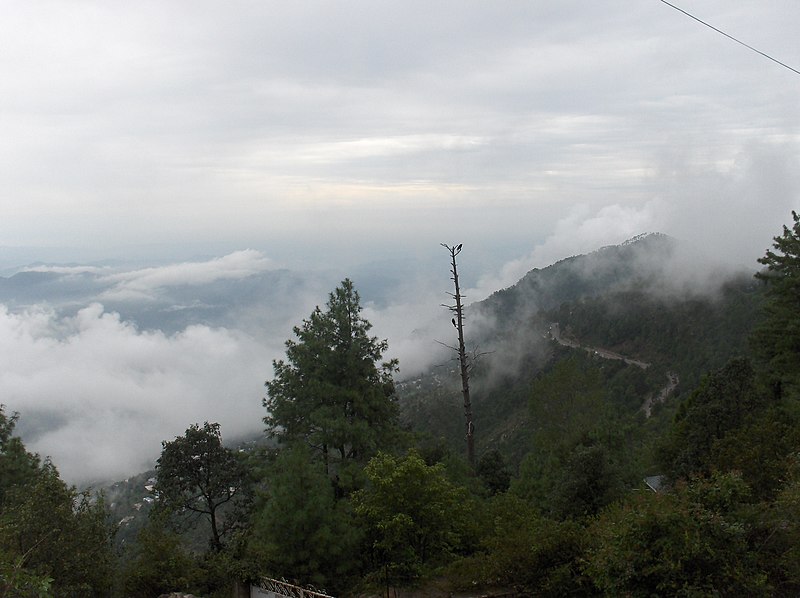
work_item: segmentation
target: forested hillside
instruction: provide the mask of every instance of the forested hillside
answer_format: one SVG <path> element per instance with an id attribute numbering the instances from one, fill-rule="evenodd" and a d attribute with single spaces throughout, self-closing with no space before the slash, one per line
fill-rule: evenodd
<path id="1" fill-rule="evenodd" d="M 469 307 L 467 316 L 478 321 L 478 332 L 469 339 L 476 354 L 472 379 L 475 419 L 484 452 L 499 449 L 515 468 L 528 453 L 538 431 L 551 425 L 549 417 L 532 424 L 533 412 L 555 394 L 550 412 L 564 414 L 568 406 L 560 402 L 565 387 L 582 373 L 591 372 L 581 384 L 586 394 L 599 393 L 605 411 L 601 418 L 586 405 L 577 408 L 578 413 L 563 417 L 577 430 L 582 419 L 597 423 L 605 418 L 610 426 L 631 425 L 652 439 L 654 426 L 665 424 L 683 395 L 695 387 L 703 374 L 723 366 L 728 359 L 748 353 L 748 336 L 759 316 L 764 287 L 750 275 L 737 274 L 715 286 L 683 289 L 678 294 L 672 280 L 665 280 L 677 242 L 663 235 L 646 235 L 620 246 L 604 248 L 590 255 L 573 257 L 525 276 L 519 283 Z M 425 375 L 398 385 L 404 418 L 413 428 L 457 451 L 463 443 L 463 422 L 456 416 L 461 398 L 455 363 L 446 361 Z M 653 399 L 655 422 L 646 422 L 641 408 L 649 398 L 655 399 L 670 382 L 669 373 L 679 382 L 663 403 Z M 602 353 L 614 353 L 649 365 L 644 368 L 606 357 Z M 562 337 L 578 348 L 560 345 L 551 337 L 552 326 L 558 326 Z M 702 271 L 707 265 L 698 262 L 695 267 Z"/>
<path id="2" fill-rule="evenodd" d="M 467 308 L 468 343 L 474 347 L 470 378 L 478 462 L 473 472 L 465 457 L 465 423 L 456 362 L 443 363 L 417 379 L 396 382 L 397 362 L 383 358 L 391 341 L 373 337 L 354 284 L 346 279 L 298 326 L 266 384 L 263 441 L 243 450 L 224 445 L 218 424 L 189 422 L 184 436 L 165 440 L 153 477 L 118 485 L 112 498 L 146 502 L 119 528 L 120 520 L 107 521 L 108 505 L 65 487 L 53 466 L 26 452 L 14 431 L 15 416 L 3 413 L 0 422 L 0 551 L 4 596 L 155 596 L 167 591 L 191 591 L 203 596 L 229 596 L 233 584 L 272 575 L 340 595 L 383 595 L 393 589 L 418 588 L 430 595 L 495 593 L 546 596 L 692 595 L 791 596 L 800 593 L 800 492 L 797 453 L 800 443 L 800 305 L 796 304 L 800 286 L 800 218 L 796 215 L 764 257 L 758 278 L 735 276 L 699 284 L 703 263 L 675 265 L 676 241 L 656 234 L 530 272 L 518 284 Z M 113 529 L 125 539 L 112 550 Z"/>

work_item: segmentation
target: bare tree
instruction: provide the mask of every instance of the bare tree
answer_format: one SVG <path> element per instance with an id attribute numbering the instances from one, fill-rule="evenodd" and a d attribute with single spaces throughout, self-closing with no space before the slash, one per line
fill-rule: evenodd
<path id="1" fill-rule="evenodd" d="M 457 352 L 460 369 L 464 407 L 466 433 L 467 459 L 471 470 L 475 471 L 474 426 L 470 396 L 469 377 L 471 365 L 466 352 L 464 338 L 464 307 L 462 302 L 463 298 L 460 289 L 456 258 L 462 250 L 462 243 L 452 247 L 443 243 L 441 245 L 449 252 L 451 260 L 451 272 L 455 290 L 454 293 L 446 293 L 454 299 L 454 305 L 442 305 L 451 311 L 454 315 L 452 322 L 458 333 L 458 346 L 450 348 Z"/>

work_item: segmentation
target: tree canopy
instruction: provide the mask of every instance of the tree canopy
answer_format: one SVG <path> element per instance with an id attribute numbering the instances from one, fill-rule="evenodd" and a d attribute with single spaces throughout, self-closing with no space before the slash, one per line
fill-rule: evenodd
<path id="1" fill-rule="evenodd" d="M 721 440 L 744 426 L 756 411 L 766 406 L 755 384 L 755 373 L 748 359 L 741 358 L 732 360 L 723 368 L 706 376 L 685 402 L 680 405 L 673 424 L 663 443 L 661 456 L 662 464 L 674 478 L 687 477 L 692 474 L 709 474 L 716 464 L 712 458 Z"/>
<path id="2" fill-rule="evenodd" d="M 255 509 L 248 541 L 248 552 L 263 573 L 314 585 L 332 592 L 341 591 L 359 568 L 358 545 L 361 531 L 353 523 L 346 501 L 337 501 L 332 483 L 319 460 L 312 460 L 309 447 L 301 445 L 281 450 L 271 467 Z"/>
<path id="3" fill-rule="evenodd" d="M 170 512 L 186 512 L 207 518 L 210 528 L 212 549 L 219 551 L 222 547 L 224 536 L 233 528 L 234 518 L 221 518 L 221 507 L 244 495 L 247 474 L 245 469 L 235 453 L 222 445 L 219 424 L 205 422 L 202 428 L 196 424 L 189 427 L 184 435 L 168 442 L 164 440 L 162 454 L 156 463 L 157 479 L 156 489 L 160 508 Z"/>
<path id="4" fill-rule="evenodd" d="M 286 341 L 286 360 L 273 361 L 274 378 L 266 383 L 268 396 L 263 403 L 269 413 L 264 420 L 271 434 L 284 442 L 303 441 L 322 457 L 327 472 L 331 473 L 334 466 L 353 462 L 364 463 L 381 447 L 387 444 L 395 428 L 397 415 L 392 374 L 397 368 L 396 360 L 382 361 L 388 342 L 369 335 L 371 324 L 361 316 L 360 296 L 349 279 L 345 279 L 330 295 L 324 311 L 317 307 L 301 326 L 293 328 L 296 339 Z"/>
<path id="5" fill-rule="evenodd" d="M 423 565 L 452 550 L 459 541 L 459 528 L 464 526 L 464 491 L 448 481 L 442 464 L 428 466 L 415 450 L 399 458 L 381 452 L 370 460 L 365 470 L 370 484 L 353 495 L 354 509 L 367 531 L 367 549 L 374 566 L 382 567 L 387 580 L 408 581 L 419 574 Z"/>
<path id="6" fill-rule="evenodd" d="M 14 435 L 14 429 L 18 417 L 16 413 L 7 416 L 4 411 L 4 406 L 0 404 L 0 507 L 2 509 L 6 494 L 11 489 L 25 483 L 32 479 L 39 472 L 40 462 L 38 456 L 27 452 L 20 438 Z"/>
<path id="7" fill-rule="evenodd" d="M 0 596 L 7 596 L 61 596 L 96 596 L 107 595 L 112 582 L 114 556 L 111 547 L 112 530 L 107 521 L 107 513 L 102 497 L 94 498 L 87 492 L 79 493 L 61 480 L 55 467 L 47 460 L 41 461 L 37 455 L 27 452 L 21 440 L 13 434 L 17 414 L 7 416 L 0 404 Z"/>

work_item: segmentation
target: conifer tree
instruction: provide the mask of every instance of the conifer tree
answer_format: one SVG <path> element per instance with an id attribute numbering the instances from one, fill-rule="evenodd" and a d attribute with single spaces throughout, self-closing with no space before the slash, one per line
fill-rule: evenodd
<path id="1" fill-rule="evenodd" d="M 800 216 L 792 210 L 793 224 L 791 228 L 784 225 L 782 235 L 774 237 L 773 251 L 768 249 L 764 257 L 757 260 L 767 268 L 755 275 L 767 284 L 767 301 L 764 307 L 764 319 L 754 332 L 752 341 L 754 348 L 763 361 L 767 371 L 769 381 L 776 395 L 781 396 L 790 388 L 796 392 L 800 376 Z"/>
<path id="2" fill-rule="evenodd" d="M 263 403 L 268 412 L 264 420 L 271 435 L 283 442 L 304 442 L 322 458 L 326 473 L 335 474 L 338 466 L 353 463 L 365 463 L 381 447 L 389 443 L 396 426 L 397 412 L 392 374 L 397 368 L 396 360 L 381 362 L 388 342 L 369 335 L 371 324 L 361 316 L 360 296 L 349 279 L 345 279 L 329 296 L 325 311 L 317 307 L 301 326 L 293 328 L 296 339 L 286 341 L 286 360 L 273 361 L 274 378 L 266 383 L 268 396 Z"/>
<path id="3" fill-rule="evenodd" d="M 260 498 L 253 515 L 248 544 L 249 556 L 258 566 L 262 574 L 294 580 L 301 585 L 311 584 L 327 592 L 340 592 L 359 568 L 358 548 L 361 532 L 353 523 L 348 501 L 336 501 L 334 489 L 319 460 L 312 460 L 309 447 L 298 445 L 281 451 L 269 470 Z"/>

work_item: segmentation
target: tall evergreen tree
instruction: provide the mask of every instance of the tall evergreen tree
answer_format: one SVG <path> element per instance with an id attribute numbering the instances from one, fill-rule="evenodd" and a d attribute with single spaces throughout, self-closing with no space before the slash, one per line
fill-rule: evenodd
<path id="1" fill-rule="evenodd" d="M 767 268 L 755 276 L 767 283 L 767 301 L 764 307 L 764 318 L 754 332 L 752 340 L 755 351 L 764 362 L 770 383 L 776 395 L 781 396 L 788 390 L 797 391 L 800 380 L 800 214 L 792 211 L 793 224 L 791 228 L 784 225 L 782 235 L 774 237 L 773 250 L 768 249 L 764 257 L 757 260 Z"/>
<path id="2" fill-rule="evenodd" d="M 321 456 L 327 473 L 332 474 L 338 466 L 350 463 L 364 463 L 381 447 L 386 445 L 395 429 L 397 414 L 392 374 L 397 368 L 396 360 L 381 362 L 388 342 L 369 335 L 371 324 L 361 316 L 360 298 L 351 281 L 347 278 L 330 295 L 324 312 L 318 306 L 301 326 L 293 328 L 297 339 L 286 341 L 286 359 L 273 362 L 275 377 L 266 383 L 268 397 L 263 401 L 268 413 L 264 420 L 271 434 L 283 442 L 304 442 Z"/>

